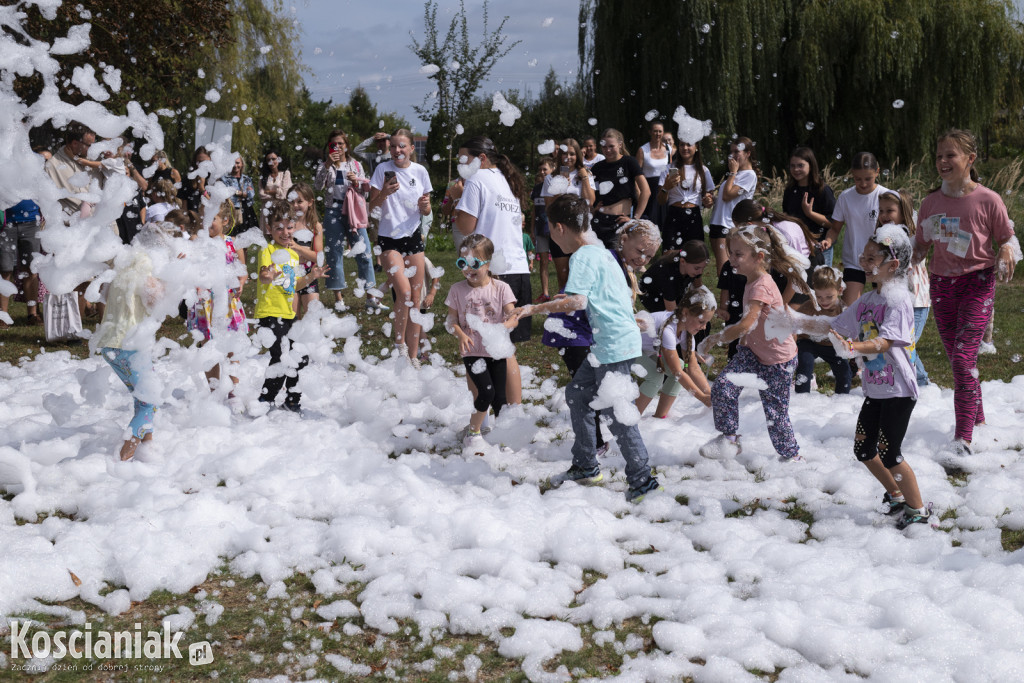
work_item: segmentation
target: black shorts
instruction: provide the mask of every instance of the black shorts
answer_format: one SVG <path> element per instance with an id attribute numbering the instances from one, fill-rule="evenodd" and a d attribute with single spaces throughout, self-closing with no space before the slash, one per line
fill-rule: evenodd
<path id="1" fill-rule="evenodd" d="M 852 268 L 844 268 L 843 275 L 843 281 L 855 283 L 866 284 L 866 274 L 863 270 Z"/>
<path id="2" fill-rule="evenodd" d="M 618 215 L 614 215 L 597 212 L 593 212 L 591 220 L 591 226 L 596 235 L 607 249 L 614 249 L 619 226 Z"/>
<path id="3" fill-rule="evenodd" d="M 561 248 L 555 241 L 555 240 L 548 235 L 548 241 L 550 250 L 550 254 L 553 259 L 560 258 L 568 258 L 571 254 L 566 254 Z"/>
<path id="4" fill-rule="evenodd" d="M 425 248 L 421 232 L 418 230 L 411 235 L 401 238 L 392 238 L 381 236 L 378 237 L 376 242 L 382 253 L 389 251 L 396 251 L 404 257 L 424 252 Z"/>
<path id="5" fill-rule="evenodd" d="M 719 225 L 715 225 L 709 225 L 709 235 L 711 239 L 724 239 L 728 237 L 728 232 L 732 229 L 727 227 Z"/>
<path id="6" fill-rule="evenodd" d="M 671 250 L 679 250 L 685 241 L 695 240 L 703 242 L 705 236 L 700 209 L 695 207 L 685 208 L 678 206 L 668 206 L 666 213 L 666 218 L 662 225 L 662 249 L 666 251 Z"/>
<path id="7" fill-rule="evenodd" d="M 497 278 L 509 285 L 516 299 L 516 307 L 522 307 L 532 303 L 532 285 L 529 273 L 513 274 L 496 275 Z M 530 340 L 532 335 L 532 317 L 524 317 L 519 320 L 518 326 L 510 332 L 510 338 L 513 343 L 518 343 Z"/>
<path id="8" fill-rule="evenodd" d="M 916 399 L 912 397 L 895 397 L 886 399 L 878 399 L 866 398 L 858 417 L 854 445 L 854 452 L 857 459 L 862 462 L 872 460 L 877 454 L 885 468 L 890 469 L 903 462 L 901 448 L 908 426 L 911 415 L 916 405 Z"/>

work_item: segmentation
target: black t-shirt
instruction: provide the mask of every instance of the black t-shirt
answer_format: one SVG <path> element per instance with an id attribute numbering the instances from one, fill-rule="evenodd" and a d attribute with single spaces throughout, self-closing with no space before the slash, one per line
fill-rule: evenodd
<path id="1" fill-rule="evenodd" d="M 801 219 L 815 237 L 822 239 L 829 228 L 818 224 L 807 218 L 803 211 L 802 203 L 804 194 L 810 192 L 810 188 L 806 186 L 794 186 L 786 189 L 783 196 L 782 203 L 783 212 L 791 216 Z M 813 195 L 812 210 L 830 219 L 836 202 L 833 191 L 828 185 L 824 185 L 822 189 L 817 195 Z"/>
<path id="2" fill-rule="evenodd" d="M 729 294 L 728 311 L 729 316 L 727 324 L 733 324 L 740 321 L 743 316 L 743 299 L 747 278 L 735 272 L 732 267 L 730 261 L 725 261 L 717 284 L 718 290 L 728 290 Z M 784 292 L 789 283 L 784 275 L 772 269 L 769 274 L 781 293 Z"/>
<path id="3" fill-rule="evenodd" d="M 641 167 L 635 158 L 631 156 L 623 156 L 617 161 L 611 162 L 606 159 L 599 162 L 593 166 L 592 171 L 597 188 L 597 204 L 607 206 L 628 198 L 632 203 L 636 202 L 635 178 L 642 175 Z M 602 193 L 602 189 L 606 189 L 608 193 Z M 610 187 L 602 183 L 611 183 Z"/>
<path id="4" fill-rule="evenodd" d="M 679 255 L 672 258 L 660 260 L 651 266 L 639 279 L 639 297 L 645 309 L 652 313 L 666 310 L 665 301 L 677 302 L 689 286 L 695 279 L 682 274 L 679 269 Z"/>

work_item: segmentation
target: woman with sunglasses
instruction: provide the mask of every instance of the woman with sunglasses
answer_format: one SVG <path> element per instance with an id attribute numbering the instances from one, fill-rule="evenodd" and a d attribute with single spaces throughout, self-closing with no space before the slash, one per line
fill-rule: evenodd
<path id="1" fill-rule="evenodd" d="M 621 133 L 614 129 L 607 129 L 602 136 L 602 145 L 605 159 L 595 164 L 592 171 L 597 188 L 597 194 L 591 221 L 591 227 L 607 248 L 613 248 L 619 225 L 630 220 L 631 211 L 634 216 L 639 217 L 643 215 L 651 195 L 650 187 L 636 158 L 630 156 Z"/>

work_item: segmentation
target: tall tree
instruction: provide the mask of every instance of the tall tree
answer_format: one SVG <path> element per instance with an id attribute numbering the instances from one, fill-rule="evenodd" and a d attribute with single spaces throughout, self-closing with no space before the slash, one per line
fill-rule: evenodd
<path id="1" fill-rule="evenodd" d="M 520 41 L 510 41 L 502 32 L 509 17 L 505 16 L 494 31 L 488 32 L 488 1 L 483 2 L 483 34 L 480 42 L 474 45 L 470 37 L 464 1 L 460 0 L 459 11 L 455 13 L 446 32 L 442 36 L 437 21 L 438 4 L 433 0 L 427 0 L 424 9 L 424 35 L 422 41 L 413 36 L 410 48 L 423 64 L 423 71 L 437 86 L 436 91 L 427 96 L 423 104 L 413 108 L 421 117 L 430 120 L 430 133 L 427 150 L 429 158 L 436 154 L 447 158 L 447 179 L 451 174 L 451 148 L 459 113 L 465 111 L 498 60 L 508 54 Z"/>
<path id="2" fill-rule="evenodd" d="M 795 144 L 809 144 L 827 159 L 845 158 L 861 149 L 871 149 L 888 161 L 917 158 L 928 150 L 937 131 L 952 125 L 984 129 L 1001 107 L 1021 105 L 1017 70 L 1024 52 L 1024 37 L 1008 0 L 860 0 L 851 3 L 826 0 L 697 0 L 653 6 L 610 0 L 582 0 L 580 53 L 591 103 L 602 126 L 617 124 L 634 140 L 641 139 L 646 112 L 653 110 L 668 120 L 678 104 L 700 118 L 711 118 L 718 133 L 747 135 L 759 143 L 760 157 L 781 166 Z"/>

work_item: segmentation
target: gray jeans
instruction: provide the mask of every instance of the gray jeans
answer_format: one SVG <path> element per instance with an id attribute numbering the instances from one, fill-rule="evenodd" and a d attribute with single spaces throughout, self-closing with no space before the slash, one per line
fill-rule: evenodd
<path id="1" fill-rule="evenodd" d="M 596 454 L 596 430 L 595 411 L 590 404 L 597 395 L 600 386 L 606 376 L 616 372 L 630 378 L 632 360 L 594 366 L 588 360 L 583 363 L 566 389 L 565 396 L 569 406 L 571 423 L 576 438 L 571 450 L 574 466 L 585 469 L 599 466 Z M 615 420 L 613 410 L 603 411 L 612 418 L 610 428 L 626 461 L 626 477 L 631 488 L 639 487 L 651 477 L 647 451 L 637 425 L 627 426 Z"/>

